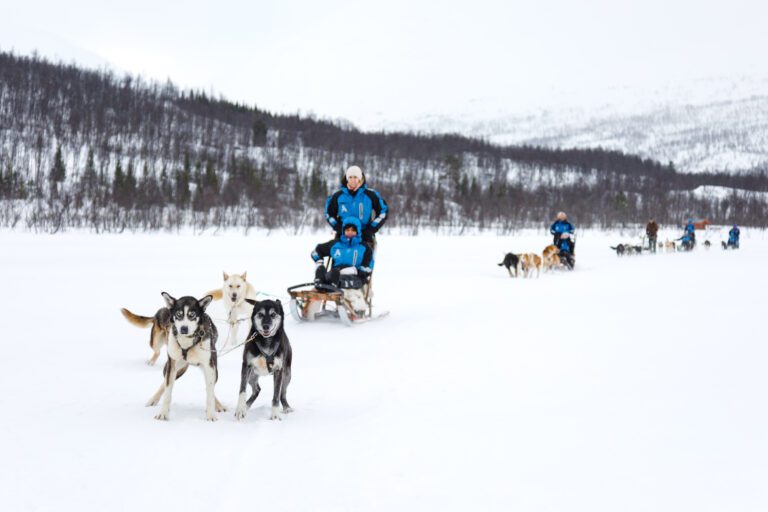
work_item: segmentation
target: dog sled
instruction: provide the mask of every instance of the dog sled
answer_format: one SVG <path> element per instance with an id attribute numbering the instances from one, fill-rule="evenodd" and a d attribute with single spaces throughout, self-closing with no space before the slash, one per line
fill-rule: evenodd
<path id="1" fill-rule="evenodd" d="M 300 322 L 317 320 L 323 318 L 338 318 L 345 325 L 349 326 L 384 317 L 389 312 L 373 313 L 371 282 L 361 283 L 359 279 L 342 279 L 340 286 L 325 284 L 306 283 L 293 286 L 287 289 L 290 299 L 290 310 L 294 319 Z"/>
<path id="2" fill-rule="evenodd" d="M 366 279 L 356 273 L 354 267 L 340 270 L 337 283 L 333 284 L 315 282 L 299 284 L 290 287 L 286 290 L 290 296 L 289 308 L 294 319 L 299 322 L 312 321 L 324 318 L 338 318 L 344 325 L 348 326 L 381 318 L 389 314 L 385 311 L 374 315 L 372 300 L 373 296 L 372 287 L 372 274 Z M 332 270 L 334 261 L 332 257 L 325 257 L 325 271 Z M 374 239 L 373 250 L 375 255 L 376 243 Z M 347 273 L 346 270 L 352 270 L 354 273 Z"/>
<path id="3" fill-rule="evenodd" d="M 563 233 L 560 238 L 559 242 L 557 246 L 559 250 L 557 256 L 559 259 L 560 267 L 570 271 L 574 270 L 575 264 L 575 256 L 574 252 L 575 244 L 575 234 L 571 233 Z"/>

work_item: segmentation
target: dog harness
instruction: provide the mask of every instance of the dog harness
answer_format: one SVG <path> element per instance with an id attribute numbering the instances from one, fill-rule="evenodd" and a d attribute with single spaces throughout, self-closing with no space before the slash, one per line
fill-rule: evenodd
<path id="1" fill-rule="evenodd" d="M 267 369 L 270 373 L 273 372 L 274 360 L 278 355 L 280 347 L 279 345 L 273 354 L 269 355 L 264 352 L 256 342 L 256 346 L 259 351 L 261 356 L 264 357 L 265 361 L 267 365 Z"/>
<path id="2" fill-rule="evenodd" d="M 202 341 L 203 336 L 199 328 L 193 334 L 194 343 L 187 348 L 183 348 L 180 346 L 182 354 L 182 358 L 186 361 L 188 352 Z M 178 337 L 178 333 L 175 325 L 173 328 L 174 336 Z M 211 351 L 215 353 L 215 345 Z"/>

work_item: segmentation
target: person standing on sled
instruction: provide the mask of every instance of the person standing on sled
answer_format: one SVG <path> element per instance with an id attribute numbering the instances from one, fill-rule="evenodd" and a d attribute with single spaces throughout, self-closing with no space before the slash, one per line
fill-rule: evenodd
<path id="1" fill-rule="evenodd" d="M 356 217 L 346 217 L 341 223 L 341 237 L 317 245 L 311 256 L 316 265 L 315 280 L 316 285 L 325 284 L 340 287 L 342 283 L 349 284 L 351 288 L 359 288 L 368 281 L 373 268 L 372 257 L 372 251 L 367 245 L 363 244 L 360 234 L 362 230 L 360 222 Z M 328 272 L 323 264 L 323 258 L 331 256 L 334 265 Z"/>
<path id="2" fill-rule="evenodd" d="M 574 236 L 575 228 L 567 219 L 565 212 L 559 212 L 555 221 L 550 228 L 550 233 L 554 236 L 553 243 L 559 250 L 561 259 L 571 271 L 575 263 L 575 238 Z"/>
<path id="3" fill-rule="evenodd" d="M 685 227 L 685 235 L 689 236 L 690 249 L 694 247 L 696 243 L 695 232 L 695 225 L 693 219 L 688 219 L 688 223 Z"/>
<path id="4" fill-rule="evenodd" d="M 739 243 L 740 231 L 737 225 L 733 225 L 732 229 L 729 232 L 729 238 L 727 244 L 727 248 L 739 249 Z"/>
<path id="5" fill-rule="evenodd" d="M 650 218 L 646 226 L 646 234 L 648 238 L 649 244 L 649 248 L 652 253 L 656 253 L 657 239 L 657 235 L 659 227 L 657 223 L 654 218 Z"/>
<path id="6" fill-rule="evenodd" d="M 377 191 L 367 187 L 365 177 L 360 167 L 356 166 L 350 166 L 342 178 L 342 187 L 327 199 L 325 207 L 325 216 L 328 223 L 336 232 L 336 238 L 339 239 L 342 235 L 342 220 L 351 217 L 358 218 L 360 225 L 358 234 L 366 245 L 372 249 L 375 235 L 386 221 L 388 213 L 388 205 Z"/>

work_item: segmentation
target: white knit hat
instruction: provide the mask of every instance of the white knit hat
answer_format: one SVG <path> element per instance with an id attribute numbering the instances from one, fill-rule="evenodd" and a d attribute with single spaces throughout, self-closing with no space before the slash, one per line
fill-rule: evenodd
<path id="1" fill-rule="evenodd" d="M 362 171 L 360 167 L 356 166 L 353 165 L 348 168 L 345 173 L 345 177 L 348 179 L 353 176 L 357 177 L 360 180 L 364 179 L 363 178 Z"/>

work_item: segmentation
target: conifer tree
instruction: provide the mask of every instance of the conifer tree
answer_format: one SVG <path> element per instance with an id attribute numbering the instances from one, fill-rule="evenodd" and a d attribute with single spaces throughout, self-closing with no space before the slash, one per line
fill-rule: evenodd
<path id="1" fill-rule="evenodd" d="M 58 183 L 63 182 L 66 176 L 66 168 L 63 161 L 62 153 L 61 149 L 61 145 L 58 145 L 55 154 L 54 158 L 54 162 L 50 174 L 50 178 L 52 182 Z"/>
<path id="2" fill-rule="evenodd" d="M 267 129 L 266 125 L 262 119 L 256 119 L 253 124 L 252 131 L 252 144 L 255 146 L 259 146 L 261 147 L 266 145 L 267 137 Z"/>
<path id="3" fill-rule="evenodd" d="M 84 172 L 81 179 L 81 188 L 86 198 L 90 198 L 92 195 L 96 187 L 98 178 L 95 167 L 93 150 L 89 148 Z"/>
<path id="4" fill-rule="evenodd" d="M 116 165 L 113 181 L 112 188 L 112 194 L 113 200 L 117 203 L 121 205 L 123 204 L 123 198 L 122 194 L 125 187 L 125 177 L 124 173 L 122 169 L 121 163 L 118 158 Z"/>

